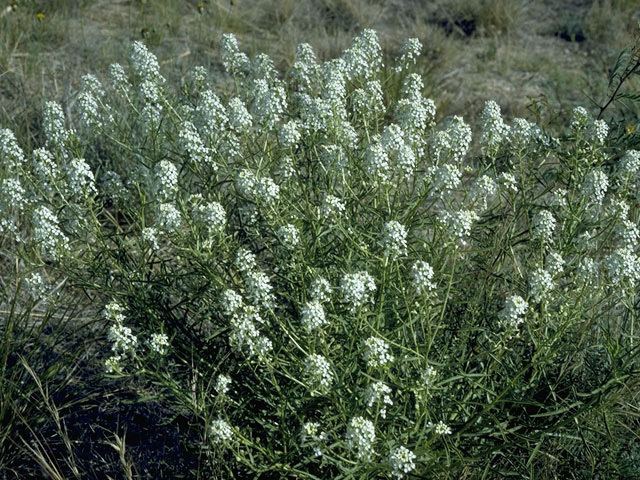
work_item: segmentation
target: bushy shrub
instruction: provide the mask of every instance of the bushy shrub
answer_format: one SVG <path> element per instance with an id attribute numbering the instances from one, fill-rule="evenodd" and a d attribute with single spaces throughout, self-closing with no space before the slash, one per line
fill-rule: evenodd
<path id="1" fill-rule="evenodd" d="M 267 56 L 246 57 L 231 34 L 224 37 L 222 61 L 229 77 L 226 87 L 214 93 L 205 69 L 195 69 L 178 90 L 167 85 L 155 56 L 141 43 L 133 43 L 128 67 L 112 65 L 107 83 L 87 74 L 66 118 L 59 104 L 48 102 L 43 113 L 44 147 L 25 154 L 9 130 L 0 131 L 2 222 L 4 240 L 37 278 L 37 294 L 47 296 L 46 277 L 63 276 L 65 288 L 83 290 L 101 303 L 109 329 L 102 348 L 105 375 L 135 381 L 143 395 L 163 398 L 178 414 L 188 415 L 201 435 L 202 458 L 215 478 L 391 478 L 526 474 L 530 471 L 567 473 L 591 468 L 585 458 L 623 414 L 618 402 L 637 370 L 638 197 L 640 153 L 607 148 L 608 125 L 579 107 L 566 130 L 557 136 L 524 119 L 504 120 L 496 103 L 487 102 L 477 135 L 459 115 L 436 122 L 436 103 L 422 96 L 422 79 L 411 71 L 421 44 L 411 39 L 391 66 L 384 64 L 376 33 L 365 29 L 341 57 L 320 63 L 309 45 L 300 45 L 294 66 L 281 78 Z"/>

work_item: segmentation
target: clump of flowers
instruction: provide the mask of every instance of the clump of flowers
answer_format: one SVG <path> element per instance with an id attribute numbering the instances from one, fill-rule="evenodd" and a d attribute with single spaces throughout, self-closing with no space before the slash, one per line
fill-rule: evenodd
<path id="1" fill-rule="evenodd" d="M 389 461 L 393 476 L 397 478 L 402 478 L 415 469 L 416 465 L 415 466 L 416 455 L 410 450 L 403 446 L 401 446 L 394 449 L 389 456 Z"/>
<path id="2" fill-rule="evenodd" d="M 348 446 L 355 454 L 356 458 L 360 461 L 370 461 L 374 453 L 374 445 L 376 438 L 375 426 L 371 421 L 359 416 L 352 418 L 349 424 L 346 437 Z"/>
<path id="3" fill-rule="evenodd" d="M 383 234 L 381 242 L 385 252 L 385 255 L 391 258 L 396 258 L 407 253 L 407 232 L 405 227 L 400 223 L 396 221 L 389 221 L 384 226 Z"/>
<path id="4" fill-rule="evenodd" d="M 376 291 L 376 286 L 373 278 L 366 270 L 351 274 L 345 274 L 340 284 L 344 300 L 348 304 L 351 311 L 354 312 L 371 301 L 373 293 Z"/>
<path id="5" fill-rule="evenodd" d="M 528 303 L 521 297 L 517 295 L 512 295 L 505 300 L 504 307 L 500 313 L 502 320 L 506 326 L 513 327 L 518 327 L 524 320 L 524 316 L 528 308 Z"/>
<path id="6" fill-rule="evenodd" d="M 393 362 L 394 358 L 391 352 L 388 343 L 382 339 L 377 337 L 369 337 L 365 342 L 364 358 L 368 366 L 374 368 L 383 367 Z"/>

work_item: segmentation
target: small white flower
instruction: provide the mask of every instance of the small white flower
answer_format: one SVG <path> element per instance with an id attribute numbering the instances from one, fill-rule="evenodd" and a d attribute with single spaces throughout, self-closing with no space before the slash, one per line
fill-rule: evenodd
<path id="1" fill-rule="evenodd" d="M 151 227 L 147 227 L 142 230 L 141 234 L 143 241 L 149 245 L 153 251 L 158 251 L 159 249 L 158 232 L 156 228 Z"/>
<path id="2" fill-rule="evenodd" d="M 307 332 L 311 332 L 316 330 L 327 324 L 327 322 L 324 309 L 319 300 L 314 300 L 305 304 L 301 311 L 301 323 Z"/>
<path id="3" fill-rule="evenodd" d="M 435 289 L 435 285 L 432 281 L 434 274 L 433 268 L 425 261 L 417 261 L 411 268 L 412 279 L 414 287 L 418 293 L 423 293 L 431 291 Z"/>
<path id="4" fill-rule="evenodd" d="M 175 233 L 179 229 L 182 224 L 182 217 L 180 211 L 171 203 L 161 203 L 158 207 L 158 212 L 157 225 L 160 230 L 166 233 Z"/>
<path id="5" fill-rule="evenodd" d="M 408 66 L 416 63 L 416 59 L 420 56 L 422 49 L 422 45 L 418 38 L 408 38 L 403 43 L 400 50 L 400 57 L 396 61 L 396 65 L 394 69 L 396 72 L 400 72 L 408 68 Z"/>
<path id="6" fill-rule="evenodd" d="M 364 358 L 368 366 L 372 368 L 383 367 L 393 362 L 394 358 L 390 351 L 390 348 L 387 342 L 382 339 L 375 337 L 369 337 L 365 342 Z"/>
<path id="7" fill-rule="evenodd" d="M 220 305 L 223 311 L 227 316 L 231 316 L 235 314 L 241 310 L 244 305 L 244 303 L 241 295 L 240 295 L 231 289 L 226 289 L 222 294 L 220 300 Z"/>
<path id="8" fill-rule="evenodd" d="M 496 155 L 504 141 L 508 139 L 510 132 L 509 126 L 504 123 L 499 106 L 493 101 L 487 101 L 481 117 L 482 121 L 482 131 L 480 141 L 481 147 L 485 155 L 492 156 Z"/>
<path id="9" fill-rule="evenodd" d="M 274 297 L 272 292 L 273 290 L 269 277 L 266 273 L 256 270 L 245 274 L 244 279 L 247 291 L 247 295 L 253 305 L 265 308 L 271 308 L 273 305 Z"/>
<path id="10" fill-rule="evenodd" d="M 327 438 L 326 432 L 321 431 L 319 422 L 306 422 L 302 428 L 302 440 L 303 446 L 312 446 L 315 457 L 319 457 L 323 455 L 323 448 Z"/>
<path id="11" fill-rule="evenodd" d="M 351 419 L 347 431 L 346 437 L 348 446 L 350 450 L 354 451 L 359 461 L 370 461 L 372 456 L 374 453 L 374 444 L 376 439 L 375 426 L 371 421 L 359 416 Z"/>
<path id="12" fill-rule="evenodd" d="M 402 478 L 416 468 L 415 463 L 416 455 L 410 450 L 403 446 L 400 446 L 391 451 L 389 458 L 389 462 L 391 466 L 392 475 L 397 478 Z"/>
<path id="13" fill-rule="evenodd" d="M 547 271 L 541 268 L 538 268 L 532 272 L 529 281 L 531 293 L 531 297 L 534 302 L 540 302 L 545 297 L 547 293 L 553 289 L 554 285 L 551 274 Z"/>
<path id="14" fill-rule="evenodd" d="M 503 321 L 508 326 L 518 327 L 523 322 L 523 318 L 528 308 L 528 303 L 521 297 L 517 295 L 512 295 L 506 299 L 504 307 L 500 314 Z"/>
<path id="15" fill-rule="evenodd" d="M 334 376 L 330 364 L 324 356 L 316 354 L 312 354 L 307 357 L 305 361 L 305 376 L 313 394 L 318 392 L 322 393 L 326 393 L 334 382 Z"/>
<path id="16" fill-rule="evenodd" d="M 298 230 L 295 226 L 291 224 L 281 226 L 277 231 L 276 234 L 282 243 L 285 248 L 290 249 L 294 249 L 300 242 L 300 235 Z"/>
<path id="17" fill-rule="evenodd" d="M 547 210 L 542 210 L 535 214 L 532 220 L 532 234 L 533 238 L 539 239 L 546 243 L 552 243 L 552 237 L 556 227 L 556 220 L 552 213 Z"/>
<path id="18" fill-rule="evenodd" d="M 606 257 L 604 264 L 611 280 L 615 284 L 627 280 L 633 283 L 640 281 L 640 258 L 634 252 L 633 248 L 629 247 L 623 247 L 616 250 L 611 254 Z"/>
<path id="19" fill-rule="evenodd" d="M 160 355 L 165 355 L 168 351 L 169 344 L 169 340 L 167 335 L 163 333 L 153 333 L 149 341 L 149 346 L 152 351 Z"/>
<path id="20" fill-rule="evenodd" d="M 389 221 L 384 226 L 381 243 L 385 251 L 385 255 L 393 259 L 394 259 L 402 255 L 406 255 L 407 251 L 407 232 L 405 227 L 397 221 Z"/>
<path id="21" fill-rule="evenodd" d="M 154 189 L 157 195 L 162 199 L 167 200 L 172 198 L 176 193 L 178 185 L 178 171 L 174 164 L 167 160 L 162 160 L 155 166 L 154 177 L 155 182 Z"/>
<path id="22" fill-rule="evenodd" d="M 510 173 L 504 172 L 498 177 L 498 181 L 502 189 L 509 191 L 513 193 L 517 193 L 518 191 L 517 181 L 514 175 Z"/>
<path id="23" fill-rule="evenodd" d="M 323 277 L 319 277 L 314 279 L 311 285 L 310 290 L 310 295 L 311 299 L 320 303 L 325 303 L 329 301 L 332 290 L 331 283 Z"/>
<path id="24" fill-rule="evenodd" d="M 386 418 L 386 412 L 387 406 L 393 405 L 393 401 L 391 397 L 391 388 L 382 381 L 377 381 L 370 385 L 366 391 L 365 396 L 367 407 L 371 408 L 375 405 L 380 407 L 380 414 L 382 418 Z"/>
<path id="25" fill-rule="evenodd" d="M 223 396 L 226 395 L 229 391 L 232 380 L 229 376 L 223 374 L 219 374 L 216 380 L 215 388 L 219 395 Z"/>
<path id="26" fill-rule="evenodd" d="M 246 274 L 256 269 L 257 268 L 257 264 L 255 255 L 248 250 L 244 248 L 240 248 L 237 253 L 234 262 L 234 264 L 238 269 L 241 273 Z"/>
<path id="27" fill-rule="evenodd" d="M 376 290 L 376 286 L 373 278 L 366 270 L 351 274 L 345 274 L 341 282 L 340 287 L 342 291 L 344 301 L 349 304 L 351 312 L 353 313 L 373 299 L 373 294 Z"/>
<path id="28" fill-rule="evenodd" d="M 44 206 L 40 206 L 34 211 L 33 218 L 34 232 L 33 234 L 35 242 L 38 244 L 41 252 L 44 257 L 56 260 L 60 259 L 61 255 L 69 250 L 69 242 L 67 237 L 62 231 L 59 226 L 59 221 L 56 215 L 48 208 Z"/>
<path id="29" fill-rule="evenodd" d="M 322 204 L 320 208 L 320 215 L 326 220 L 340 216 L 343 214 L 346 208 L 345 203 L 339 198 L 335 196 L 331 195 L 326 195 Z"/>
<path id="30" fill-rule="evenodd" d="M 112 350 L 117 354 L 121 354 L 134 353 L 138 342 L 137 336 L 133 335 L 131 329 L 125 326 L 120 323 L 116 323 L 110 327 L 107 337 L 112 344 Z"/>
<path id="31" fill-rule="evenodd" d="M 591 170 L 585 177 L 582 188 L 582 193 L 587 202 L 591 203 L 602 204 L 609 185 L 608 178 L 605 173 L 600 170 Z"/>
<path id="32" fill-rule="evenodd" d="M 296 121 L 292 120 L 284 124 L 279 131 L 278 138 L 283 148 L 296 148 L 301 139 L 301 134 L 299 130 L 299 126 Z"/>
<path id="33" fill-rule="evenodd" d="M 233 437 L 233 430 L 230 424 L 226 420 L 222 419 L 216 419 L 211 422 L 210 429 L 211 436 L 214 443 L 219 444 L 228 443 Z"/>
<path id="34" fill-rule="evenodd" d="M 435 424 L 434 424 L 430 422 L 428 425 L 431 429 L 432 428 L 437 435 L 451 435 L 452 431 L 450 427 L 446 425 L 443 421 L 439 421 Z"/>

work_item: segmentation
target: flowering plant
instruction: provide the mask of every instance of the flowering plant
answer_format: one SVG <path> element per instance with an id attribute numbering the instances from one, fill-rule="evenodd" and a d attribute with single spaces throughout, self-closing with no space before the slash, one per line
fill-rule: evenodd
<path id="1" fill-rule="evenodd" d="M 224 36 L 222 58 L 230 82 L 215 93 L 205 70 L 198 67 L 178 90 L 166 84 L 155 56 L 139 41 L 132 45 L 128 68 L 112 64 L 108 83 L 87 74 L 67 119 L 60 105 L 47 102 L 42 118 L 46 145 L 26 154 L 8 129 L 0 131 L 2 225 L 4 242 L 12 244 L 37 298 L 47 297 L 46 278 L 65 276 L 65 288 L 88 290 L 103 307 L 108 333 L 102 346 L 104 371 L 114 379 L 133 378 L 158 392 L 175 411 L 187 412 L 200 433 L 204 462 L 216 477 L 390 478 L 462 475 L 466 471 L 526 472 L 557 467 L 542 454 L 564 436 L 582 437 L 585 422 L 594 422 L 625 388 L 637 367 L 638 204 L 640 153 L 607 147 L 608 124 L 577 108 L 567 130 L 555 136 L 525 119 L 504 120 L 496 103 L 488 101 L 477 133 L 460 116 L 438 120 L 434 101 L 423 97 L 421 77 L 412 70 L 422 46 L 410 39 L 390 67 L 385 64 L 376 32 L 365 29 L 341 57 L 320 63 L 309 45 L 300 45 L 293 67 L 282 77 L 265 54 L 249 59 L 232 35 Z M 569 463 L 575 451 L 553 451 Z"/>

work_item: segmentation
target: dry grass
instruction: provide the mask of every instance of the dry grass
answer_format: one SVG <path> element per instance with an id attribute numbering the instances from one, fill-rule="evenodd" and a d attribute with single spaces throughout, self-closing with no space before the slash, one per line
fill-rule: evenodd
<path id="1" fill-rule="evenodd" d="M 432 2 L 412 0 L 221 0 L 176 2 L 167 0 L 57 0 L 23 2 L 11 11 L 5 10 L 0 21 L 0 125 L 12 127 L 28 145 L 36 136 L 38 112 L 45 98 L 65 99 L 76 85 L 81 74 L 90 71 L 103 72 L 111 62 L 124 60 L 128 44 L 135 39 L 144 39 L 161 58 L 168 76 L 179 80 L 193 65 L 203 65 L 215 73 L 220 67 L 216 54 L 220 33 L 228 31 L 236 33 L 249 53 L 267 51 L 281 68 L 291 63 L 297 43 L 310 42 L 322 59 L 335 55 L 347 45 L 355 32 L 365 27 L 374 27 L 380 32 L 388 52 L 393 53 L 402 37 L 418 36 L 426 46 L 421 65 L 428 94 L 437 99 L 441 115 L 458 114 L 473 117 L 487 98 L 495 98 L 510 115 L 525 115 L 531 100 L 543 98 L 555 107 L 587 102 L 587 96 L 597 96 L 601 93 L 611 59 L 622 45 L 629 43 L 634 32 L 634 18 L 640 16 L 640 6 L 631 0 L 597 0 L 593 2 L 547 0 L 539 2 L 520 0 L 439 0 Z M 565 41 L 557 34 L 564 31 L 585 34 L 584 42 Z M 600 82 L 587 81 L 595 76 L 601 78 Z"/>

